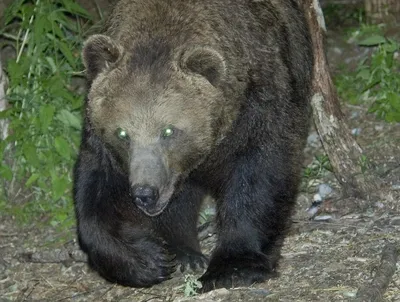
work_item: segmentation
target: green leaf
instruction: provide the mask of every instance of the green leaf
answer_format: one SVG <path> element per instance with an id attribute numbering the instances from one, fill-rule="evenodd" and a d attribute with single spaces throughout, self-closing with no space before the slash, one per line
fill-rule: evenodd
<path id="1" fill-rule="evenodd" d="M 35 173 L 31 175 L 28 179 L 25 184 L 25 186 L 29 188 L 40 176 L 40 174 Z"/>
<path id="2" fill-rule="evenodd" d="M 6 180 L 11 181 L 13 177 L 13 174 L 11 168 L 7 165 L 4 164 L 0 166 L 0 178 L 2 178 Z"/>
<path id="3" fill-rule="evenodd" d="M 62 109 L 59 114 L 57 114 L 56 118 L 66 125 L 78 130 L 82 129 L 81 128 L 81 121 L 76 114 L 74 114 L 65 109 Z"/>
<path id="4" fill-rule="evenodd" d="M 50 125 L 53 119 L 56 108 L 52 105 L 44 105 L 40 107 L 39 116 L 41 127 L 42 132 L 47 132 Z"/>
<path id="5" fill-rule="evenodd" d="M 25 83 L 27 82 L 23 80 L 26 78 L 26 75 L 29 71 L 29 65 L 25 62 L 27 62 L 26 57 L 22 57 L 22 58 L 18 64 L 15 60 L 12 60 L 8 61 L 7 68 L 9 78 L 11 85 L 18 85 L 20 82 Z"/>
<path id="6" fill-rule="evenodd" d="M 21 6 L 25 0 L 15 0 L 11 2 L 11 3 L 7 8 L 4 13 L 5 19 L 5 24 L 9 24 L 14 18 L 20 15 L 20 12 Z"/>
<path id="7" fill-rule="evenodd" d="M 59 222 L 64 222 L 68 217 L 67 213 L 57 213 L 55 217 Z"/>
<path id="8" fill-rule="evenodd" d="M 68 45 L 65 43 L 61 41 L 58 41 L 59 46 L 61 51 L 67 60 L 70 65 L 74 68 L 76 68 L 76 61 Z"/>
<path id="9" fill-rule="evenodd" d="M 64 177 L 59 177 L 55 175 L 53 175 L 52 178 L 52 192 L 54 200 L 56 200 L 60 199 L 60 197 L 64 195 L 67 188 L 69 184 L 68 180 Z"/>
<path id="10" fill-rule="evenodd" d="M 84 98 L 83 96 L 78 96 L 76 97 L 72 97 L 74 98 L 70 99 L 72 108 L 74 110 L 79 109 L 83 106 L 83 102 Z"/>
<path id="11" fill-rule="evenodd" d="M 389 42 L 384 44 L 385 45 L 382 45 L 383 50 L 387 52 L 392 53 L 398 51 L 400 46 L 398 45 L 400 44 L 395 41 L 390 40 Z"/>
<path id="12" fill-rule="evenodd" d="M 8 108 L 2 111 L 0 111 L 0 119 L 5 119 L 9 117 L 10 117 L 10 116 L 12 112 L 12 108 Z"/>
<path id="13" fill-rule="evenodd" d="M 68 11 L 69 12 L 73 14 L 82 16 L 86 18 L 90 19 L 90 14 L 83 8 L 80 5 L 73 1 L 69 0 L 63 0 L 63 3 L 66 8 Z"/>
<path id="14" fill-rule="evenodd" d="M 48 16 L 45 14 L 36 14 L 36 16 L 33 29 L 33 38 L 36 44 L 40 44 L 38 42 L 42 41 L 44 36 L 44 33 L 48 30 L 46 29 L 51 28 L 51 24 L 48 19 Z"/>
<path id="15" fill-rule="evenodd" d="M 52 37 L 56 36 L 57 37 L 60 39 L 65 39 L 65 35 L 64 32 L 60 29 L 57 21 L 58 21 L 57 18 L 54 20 L 52 21 L 54 21 L 54 25 L 52 26 L 52 30 L 54 35 L 55 36 L 51 35 Z"/>
<path id="16" fill-rule="evenodd" d="M 63 34 L 66 32 L 77 33 L 77 23 L 71 17 L 71 16 L 67 17 L 66 15 L 70 15 L 70 14 L 66 9 L 60 8 L 52 12 L 51 17 L 51 18 L 57 25 L 63 33 L 62 36 L 58 36 L 63 39 L 68 35 Z M 59 35 L 59 33 L 56 34 Z"/>
<path id="17" fill-rule="evenodd" d="M 56 73 L 57 72 L 57 68 L 53 57 L 46 56 L 48 57 L 45 58 L 48 63 L 49 66 L 52 72 L 52 73 Z"/>
<path id="18" fill-rule="evenodd" d="M 376 46 L 380 44 L 385 43 L 387 40 L 384 36 L 380 35 L 372 35 L 363 40 L 358 43 L 361 46 Z"/>
<path id="19" fill-rule="evenodd" d="M 400 95 L 398 93 L 390 92 L 388 96 L 388 100 L 393 110 L 393 111 L 397 111 L 400 112 Z"/>
<path id="20" fill-rule="evenodd" d="M 35 146 L 31 144 L 28 143 L 23 145 L 23 154 L 25 158 L 29 165 L 31 165 L 35 167 L 39 166 L 39 160 L 37 156 L 37 150 Z"/>
<path id="21" fill-rule="evenodd" d="M 59 136 L 58 135 L 55 139 L 55 146 L 56 150 L 62 157 L 66 159 L 70 159 L 71 155 L 71 148 L 69 144 L 63 137 Z"/>
<path id="22" fill-rule="evenodd" d="M 363 69 L 361 69 L 357 74 L 357 78 L 359 78 L 363 80 L 368 80 L 370 76 L 370 72 L 369 69 L 365 68 Z"/>

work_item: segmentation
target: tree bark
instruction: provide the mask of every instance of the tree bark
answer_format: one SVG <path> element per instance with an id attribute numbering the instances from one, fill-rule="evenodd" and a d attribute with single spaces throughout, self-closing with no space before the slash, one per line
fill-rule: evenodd
<path id="1" fill-rule="evenodd" d="M 8 103 L 6 97 L 6 92 L 8 84 L 8 80 L 6 75 L 2 67 L 1 56 L 0 58 L 0 112 L 6 110 L 8 106 Z M 0 140 L 5 140 L 8 135 L 8 120 L 2 119 L 0 119 Z"/>
<path id="2" fill-rule="evenodd" d="M 387 243 L 383 249 L 379 268 L 375 271 L 375 275 L 371 283 L 361 286 L 358 291 L 356 297 L 355 302 L 368 302 L 372 301 L 377 302 L 383 300 L 383 296 L 392 279 L 395 272 L 398 259 L 399 251 L 396 245 L 391 243 Z"/>
<path id="3" fill-rule="evenodd" d="M 338 97 L 331 78 L 324 48 L 324 35 L 326 31 L 324 17 L 318 0 L 299 0 L 303 7 L 309 26 L 311 33 L 314 52 L 314 73 L 311 104 L 312 103 L 314 122 L 325 151 L 329 158 L 336 177 L 342 186 L 345 195 L 348 195 L 368 199 L 377 189 L 377 184 L 374 177 L 367 174 L 363 174 L 359 162 L 363 155 L 363 151 L 351 134 L 341 111 Z"/>
<path id="4" fill-rule="evenodd" d="M 400 23 L 400 0 L 364 0 L 365 7 L 367 19 L 368 22 L 377 24 L 382 23 L 391 24 Z"/>

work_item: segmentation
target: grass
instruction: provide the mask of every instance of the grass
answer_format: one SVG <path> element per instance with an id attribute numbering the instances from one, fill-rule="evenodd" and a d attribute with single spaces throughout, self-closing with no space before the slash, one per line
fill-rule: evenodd
<path id="1" fill-rule="evenodd" d="M 390 123 L 395 123 L 400 122 L 400 78 L 398 75 L 400 71 L 400 60 L 398 59 L 400 48 L 400 44 L 398 39 L 384 37 L 382 26 L 361 25 L 361 27 L 351 32 L 351 39 L 361 48 L 369 48 L 370 50 L 366 56 L 359 61 L 355 70 L 351 70 L 344 68 L 340 74 L 335 76 L 335 82 L 339 96 L 342 100 L 351 104 L 367 104 L 369 108 L 369 112 L 375 114 L 377 118 Z"/>
<path id="2" fill-rule="evenodd" d="M 74 224 L 71 188 L 71 172 L 80 142 L 81 114 L 83 96 L 76 93 L 72 85 L 72 79 L 83 76 L 81 72 L 80 47 L 83 40 L 83 25 L 88 23 L 90 19 L 86 11 L 73 0 L 40 0 L 32 1 L 20 0 L 14 2 L 5 13 L 5 23 L 0 32 L 7 45 L 14 49 L 15 57 L 9 60 L 6 67 L 10 83 L 7 94 L 10 105 L 9 109 L 0 113 L 0 118 L 7 118 L 10 122 L 10 136 L 4 141 L 0 142 L 0 176 L 2 180 L 0 194 L 0 212 L 13 216 L 23 224 L 31 221 L 58 226 L 66 226 Z"/>

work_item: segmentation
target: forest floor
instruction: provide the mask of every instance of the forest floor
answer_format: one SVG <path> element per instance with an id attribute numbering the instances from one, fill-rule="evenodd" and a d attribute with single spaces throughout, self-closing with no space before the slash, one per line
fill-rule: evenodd
<path id="1" fill-rule="evenodd" d="M 305 178 L 299 196 L 292 230 L 283 247 L 279 277 L 250 287 L 229 290 L 221 289 L 193 297 L 185 297 L 185 275 L 178 275 L 166 282 L 148 289 L 136 289 L 119 286 L 105 281 L 87 267 L 84 255 L 80 252 L 75 240 L 75 228 L 59 233 L 51 228 L 37 228 L 34 223 L 24 227 L 18 225 L 12 217 L 6 218 L 0 223 L 0 301 L 192 301 L 352 301 L 360 287 L 373 285 L 373 279 L 379 267 L 384 246 L 389 243 L 400 247 L 400 124 L 388 124 L 367 113 L 367 107 L 362 105 L 349 105 L 343 102 L 342 109 L 348 121 L 349 128 L 355 130 L 357 140 L 363 148 L 366 156 L 373 164 L 370 168 L 381 180 L 379 199 L 372 202 L 343 197 L 338 184 L 332 173 L 322 167 L 314 177 Z M 328 55 L 332 68 L 341 62 L 351 64 L 359 60 L 362 50 L 352 43 L 348 43 L 342 32 L 331 32 L 328 41 Z M 324 153 L 315 130 L 311 129 L 306 150 L 305 166 L 310 166 L 316 156 Z M 321 183 L 333 190 L 325 199 L 315 217 L 311 219 L 307 210 L 311 205 Z M 397 268 L 383 297 L 383 301 L 400 301 L 400 270 Z M 212 222 L 200 235 L 203 251 L 209 255 L 216 240 Z"/>

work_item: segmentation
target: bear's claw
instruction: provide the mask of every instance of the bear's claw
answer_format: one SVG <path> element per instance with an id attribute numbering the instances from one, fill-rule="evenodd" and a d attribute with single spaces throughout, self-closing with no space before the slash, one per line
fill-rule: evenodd
<path id="1" fill-rule="evenodd" d="M 260 283 L 265 281 L 265 280 L 277 276 L 276 272 L 268 267 L 268 262 L 265 256 L 260 258 L 261 254 L 257 257 L 248 256 L 240 257 L 221 257 L 212 259 L 209 267 L 205 274 L 198 280 L 202 282 L 202 287 L 199 292 L 207 292 L 219 288 L 232 288 L 242 286 L 250 286 L 255 283 Z"/>
<path id="2" fill-rule="evenodd" d="M 171 249 L 171 253 L 175 253 L 176 257 L 176 261 L 179 267 L 179 271 L 182 273 L 186 271 L 191 271 L 195 272 L 196 271 L 203 270 L 207 267 L 208 263 L 208 258 L 201 253 L 194 250 L 188 247 L 175 247 Z"/>

